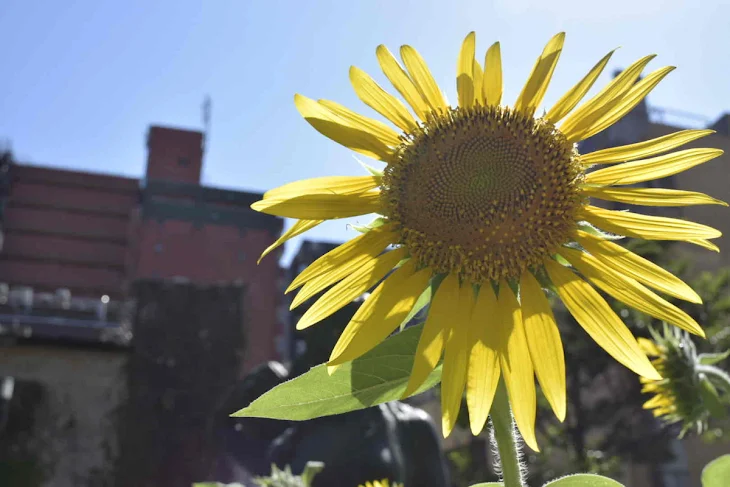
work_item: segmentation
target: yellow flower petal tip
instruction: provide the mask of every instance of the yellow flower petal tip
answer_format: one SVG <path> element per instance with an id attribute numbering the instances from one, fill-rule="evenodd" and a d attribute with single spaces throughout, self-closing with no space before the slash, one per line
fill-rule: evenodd
<path id="1" fill-rule="evenodd" d="M 535 377 L 559 420 L 565 419 L 565 368 L 562 345 L 545 292 L 532 273 L 548 279 L 575 320 L 610 355 L 648 381 L 661 378 L 630 331 L 594 286 L 633 306 L 703 337 L 704 332 L 688 315 L 655 292 L 698 304 L 701 297 L 674 275 L 616 243 L 583 231 L 585 222 L 605 232 L 638 239 L 687 242 L 718 252 L 712 241 L 722 232 L 693 222 L 638 213 L 606 210 L 589 203 L 594 198 L 652 207 L 726 203 L 696 192 L 634 186 L 676 174 L 719 157 L 721 150 L 679 147 L 712 133 L 705 130 L 685 130 L 650 140 L 580 155 L 575 144 L 610 127 L 637 106 L 674 67 L 661 68 L 643 76 L 642 72 L 655 55 L 645 56 L 629 66 L 593 96 L 584 100 L 612 57 L 606 54 L 544 113 L 542 105 L 566 37 L 562 31 L 551 38 L 541 52 L 513 108 L 502 103 L 503 79 L 500 43 L 492 43 L 484 57 L 474 51 L 475 32 L 468 33 L 458 53 L 456 72 L 459 105 L 450 107 L 422 56 L 411 46 L 402 46 L 399 60 L 382 44 L 376 48 L 377 63 L 393 90 L 379 84 L 364 71 L 351 66 L 349 79 L 358 97 L 382 120 L 361 115 L 334 102 L 294 95 L 295 107 L 314 129 L 342 146 L 385 163 L 382 176 L 317 178 L 288 184 L 270 191 L 250 207 L 254 210 L 299 221 L 265 252 L 324 221 L 375 213 L 385 222 L 319 258 L 296 278 L 285 291 L 301 288 L 291 305 L 295 307 L 322 293 L 304 313 L 297 330 L 313 325 L 370 291 L 332 352 L 327 372 L 366 353 L 398 328 L 429 284 L 435 288 L 405 394 L 415 393 L 443 355 L 442 429 L 446 437 L 453 431 L 462 396 L 466 393 L 472 432 L 481 431 L 494 391 L 492 381 L 505 380 L 524 441 L 535 450 Z M 503 284 L 498 297 L 492 291 L 502 282 L 516 283 L 518 290 Z M 499 320 L 492 320 L 500 306 L 510 311 Z M 556 262 L 556 258 L 572 260 L 573 267 Z M 593 164 L 606 165 L 595 171 L 586 171 Z"/>
<path id="2" fill-rule="evenodd" d="M 663 379 L 662 375 L 652 366 L 652 369 L 648 371 L 643 372 L 641 375 L 643 377 L 650 380 L 658 381 Z"/>

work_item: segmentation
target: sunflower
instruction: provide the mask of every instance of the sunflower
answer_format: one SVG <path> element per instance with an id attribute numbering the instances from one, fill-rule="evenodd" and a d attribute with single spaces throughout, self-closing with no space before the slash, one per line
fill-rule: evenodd
<path id="1" fill-rule="evenodd" d="M 664 419 L 670 423 L 682 421 L 686 418 L 691 422 L 698 421 L 701 409 L 701 396 L 692 358 L 683 347 L 673 346 L 671 342 L 657 342 L 644 338 L 639 338 L 638 342 L 643 351 L 652 359 L 652 363 L 662 376 L 662 380 L 654 380 L 641 377 L 642 393 L 651 394 L 652 398 L 645 402 L 643 407 L 652 411 L 655 417 Z"/>
<path id="2" fill-rule="evenodd" d="M 384 479 L 380 481 L 366 482 L 363 486 L 362 484 L 358 487 L 390 487 L 390 482 L 386 479 Z M 394 487 L 402 487 L 402 484 L 398 484 L 396 483 L 391 486 Z"/>
<path id="3" fill-rule="evenodd" d="M 287 291 L 300 288 L 291 307 L 330 287 L 304 314 L 296 326 L 301 330 L 315 324 L 376 286 L 344 330 L 328 361 L 332 367 L 363 355 L 395 330 L 429 286 L 433 293 L 405 395 L 414 393 L 443 356 L 442 396 L 442 426 L 445 437 L 452 431 L 465 390 L 472 433 L 478 434 L 485 424 L 500 376 L 504 380 L 517 424 L 527 444 L 537 450 L 534 428 L 536 409 L 535 375 L 558 419 L 564 420 L 566 405 L 564 351 L 545 289 L 552 289 L 588 334 L 618 361 L 645 378 L 659 379 L 658 373 L 638 345 L 636 339 L 595 288 L 653 316 L 701 336 L 704 332 L 692 318 L 648 288 L 698 304 L 701 298 L 676 276 L 616 244 L 615 236 L 684 241 L 717 250 L 709 240 L 722 234 L 713 228 L 683 220 L 608 210 L 590 204 L 591 198 L 650 206 L 725 204 L 701 193 L 628 186 L 671 175 L 722 155 L 718 149 L 692 149 L 666 153 L 676 147 L 710 134 L 712 130 L 685 130 L 645 142 L 580 154 L 575 144 L 611 126 L 638 104 L 673 68 L 663 67 L 638 80 L 653 55 L 637 60 L 586 102 L 579 104 L 608 63 L 612 53 L 607 54 L 542 116 L 536 116 L 560 55 L 565 35 L 561 32 L 547 43 L 514 105 L 503 105 L 500 44 L 488 48 L 483 67 L 475 58 L 475 34 L 465 37 L 457 62 L 458 107 L 450 106 L 419 53 L 408 45 L 400 47 L 402 65 L 384 45 L 375 50 L 382 72 L 412 110 L 357 67 L 350 68 L 350 79 L 358 97 L 393 125 L 358 114 L 335 102 L 295 95 L 295 105 L 303 117 L 320 133 L 354 151 L 385 163 L 384 168 L 359 177 L 336 176 L 297 181 L 269 191 L 251 207 L 260 212 L 299 220 L 267 251 L 327 220 L 375 213 L 380 215 L 367 231 L 320 257 L 296 277 Z M 594 164 L 606 167 L 587 172 Z"/>
<path id="4" fill-rule="evenodd" d="M 642 392 L 653 396 L 642 405 L 646 410 L 651 410 L 654 416 L 669 424 L 681 424 L 680 439 L 691 429 L 699 434 L 706 430 L 710 419 L 714 417 L 721 418 L 726 416 L 727 403 L 730 398 L 730 377 L 722 370 L 712 366 L 715 357 L 721 360 L 727 357 L 729 353 L 713 354 L 698 354 L 695 345 L 687 333 L 676 329 L 669 329 L 665 325 L 663 335 L 651 329 L 653 340 L 639 337 L 638 342 L 643 351 L 652 359 L 652 363 L 662 376 L 662 380 L 653 380 L 641 376 Z"/>

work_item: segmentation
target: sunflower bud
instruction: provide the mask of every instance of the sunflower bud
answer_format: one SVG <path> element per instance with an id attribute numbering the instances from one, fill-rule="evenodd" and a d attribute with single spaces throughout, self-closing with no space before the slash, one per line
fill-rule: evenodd
<path id="1" fill-rule="evenodd" d="M 694 430 L 699 434 L 706 430 L 709 418 L 725 418 L 730 400 L 730 378 L 724 371 L 712 365 L 729 354 L 698 354 L 694 343 L 686 332 L 664 326 L 662 334 L 652 330 L 653 340 L 639 338 L 640 347 L 652 358 L 652 363 L 663 378 L 659 380 L 640 378 L 643 385 L 642 392 L 653 395 L 651 399 L 644 403 L 644 408 L 652 411 L 654 415 L 670 424 L 681 424 L 680 438 L 690 430 Z"/>

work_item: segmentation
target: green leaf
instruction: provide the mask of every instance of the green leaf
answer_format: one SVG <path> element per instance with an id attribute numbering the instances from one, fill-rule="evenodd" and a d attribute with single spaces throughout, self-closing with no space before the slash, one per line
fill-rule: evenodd
<path id="1" fill-rule="evenodd" d="M 469 487 L 479 487 L 498 486 L 503 487 L 504 484 L 496 482 L 488 482 L 486 483 L 473 484 L 472 486 Z"/>
<path id="2" fill-rule="evenodd" d="M 704 365 L 714 365 L 724 360 L 730 356 L 730 350 L 728 350 L 723 353 L 703 353 L 698 356 L 699 362 Z"/>
<path id="3" fill-rule="evenodd" d="M 392 336 L 358 359 L 344 364 L 330 376 L 324 364 L 316 366 L 301 376 L 281 384 L 260 397 L 247 407 L 234 413 L 232 417 L 253 417 L 288 420 L 306 420 L 318 417 L 343 413 L 361 409 L 401 398 L 405 390 L 412 367 L 414 355 L 423 325 L 418 325 Z M 431 388 L 440 381 L 441 369 L 440 364 L 430 375 L 416 394 Z"/>
<path id="4" fill-rule="evenodd" d="M 730 478 L 730 455 L 724 455 L 708 463 L 703 470 L 701 480 L 702 478 L 702 487 L 727 487 L 727 483 Z"/>
<path id="5" fill-rule="evenodd" d="M 613 479 L 593 474 L 577 474 L 564 477 L 547 483 L 544 487 L 624 487 L 623 485 Z"/>
<path id="6" fill-rule="evenodd" d="M 432 296 L 432 292 L 433 285 L 429 285 L 423 292 L 419 297 L 411 310 L 399 326 L 399 330 L 403 331 L 408 323 L 422 310 L 430 303 Z"/>

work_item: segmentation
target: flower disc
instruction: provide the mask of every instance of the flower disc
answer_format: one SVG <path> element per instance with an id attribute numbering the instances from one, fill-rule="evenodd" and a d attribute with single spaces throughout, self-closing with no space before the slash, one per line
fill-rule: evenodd
<path id="1" fill-rule="evenodd" d="M 506 107 L 477 107 L 452 109 L 442 115 L 435 115 L 406 137 L 397 152 L 398 161 L 388 166 L 384 176 L 383 192 L 388 217 L 399 225 L 402 242 L 419 263 L 444 273 L 455 272 L 475 283 L 504 278 L 518 278 L 527 267 L 538 264 L 569 240 L 581 202 L 579 187 L 582 171 L 572 144 L 552 125 L 543 120 L 525 116 Z"/>

